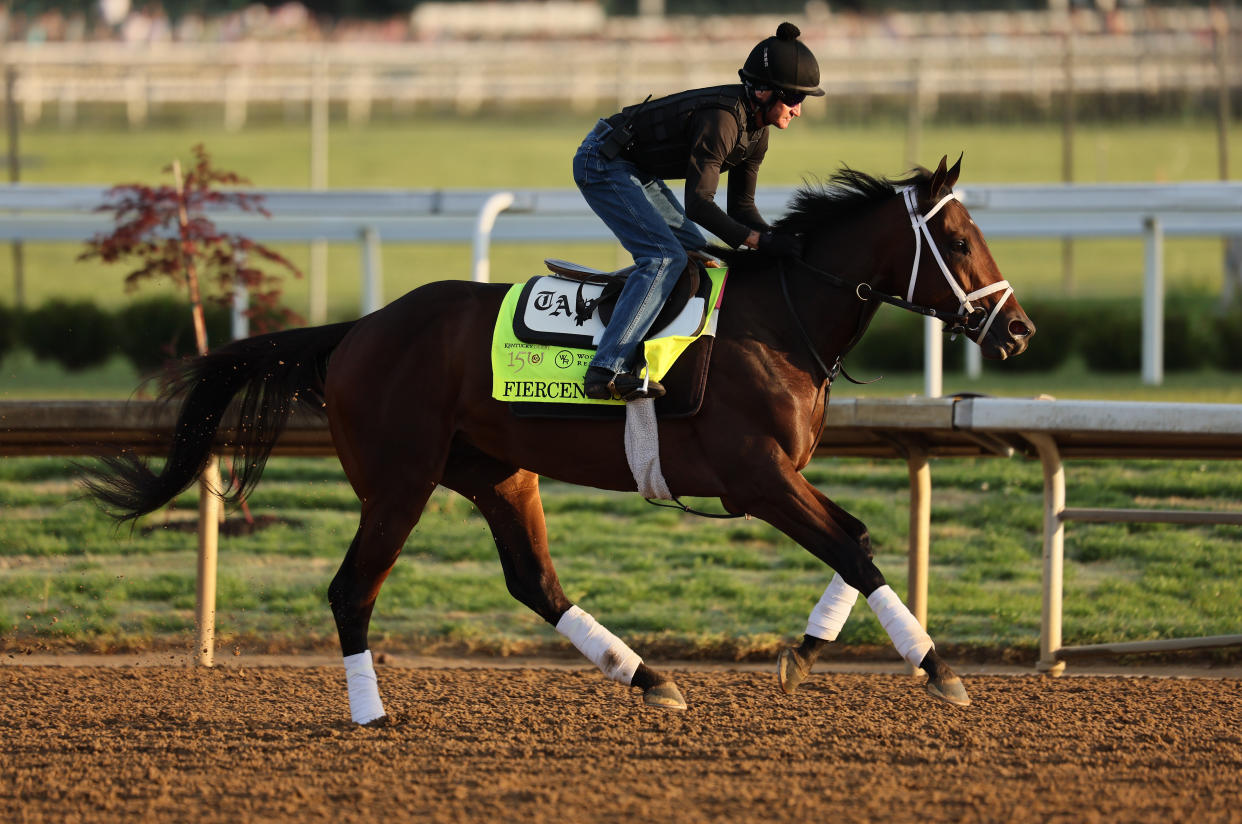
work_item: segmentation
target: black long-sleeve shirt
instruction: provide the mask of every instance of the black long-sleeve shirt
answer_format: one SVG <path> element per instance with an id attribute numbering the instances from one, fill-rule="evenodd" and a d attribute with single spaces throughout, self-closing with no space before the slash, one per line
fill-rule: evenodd
<path id="1" fill-rule="evenodd" d="M 643 171 L 663 179 L 686 179 L 684 204 L 688 217 L 735 249 L 744 242 L 752 229 L 762 231 L 768 228 L 754 203 L 758 171 L 768 146 L 768 126 L 758 126 L 755 112 L 740 84 L 684 92 L 627 109 L 609 119 L 615 126 L 633 117 L 634 144 L 623 155 Z M 715 202 L 721 174 L 728 172 L 727 212 Z"/>

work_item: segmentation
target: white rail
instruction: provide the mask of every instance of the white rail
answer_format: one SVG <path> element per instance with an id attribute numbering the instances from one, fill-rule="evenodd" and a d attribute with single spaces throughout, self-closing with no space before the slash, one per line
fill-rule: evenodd
<path id="1" fill-rule="evenodd" d="M 240 232 L 259 241 L 347 241 L 361 244 L 363 279 L 361 313 L 366 314 L 383 305 L 379 243 L 472 242 L 474 251 L 473 276 L 486 280 L 491 242 L 612 241 L 613 237 L 575 190 L 528 189 L 511 191 L 475 190 L 258 190 L 273 217 L 223 213 L 211 216 L 223 230 Z M 1242 235 L 1242 182 L 1131 184 L 978 185 L 962 187 L 964 202 L 989 238 L 1036 237 L 1144 237 L 1147 251 L 1143 286 L 1142 379 L 1153 386 L 1163 381 L 1162 335 L 1164 291 L 1163 237 Z M 0 184 L 0 241 L 81 241 L 110 227 L 107 217 L 94 211 L 105 199 L 106 187 L 41 184 Z M 765 187 L 756 197 L 762 213 L 773 217 L 783 211 L 793 190 L 787 187 Z M 939 336 L 930 328 L 926 376 L 929 396 L 939 395 L 941 358 L 934 353 Z M 322 285 L 311 283 L 312 294 Z"/>
<path id="2" fill-rule="evenodd" d="M 1033 446 L 1041 462 L 1044 476 L 1043 589 L 1039 669 L 1055 676 L 1064 671 L 1066 658 L 1087 656 L 1241 645 L 1242 634 L 1068 647 L 1062 644 L 1062 630 L 1065 521 L 1076 520 L 1088 522 L 1210 524 L 1242 525 L 1242 512 L 1104 508 L 1074 509 L 1066 506 L 1066 477 L 1063 459 L 1066 453 L 1143 458 L 1150 457 L 1213 458 L 1236 457 L 1242 450 L 1242 405 L 997 399 L 963 399 L 954 411 L 955 426 L 966 431 L 998 437 L 1020 437 Z"/>

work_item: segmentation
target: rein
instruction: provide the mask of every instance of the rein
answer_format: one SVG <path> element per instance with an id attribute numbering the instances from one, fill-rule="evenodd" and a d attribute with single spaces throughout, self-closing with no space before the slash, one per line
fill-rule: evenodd
<path id="1" fill-rule="evenodd" d="M 852 291 L 861 302 L 879 301 L 923 316 L 936 318 L 944 323 L 948 334 L 976 334 L 979 339 L 986 335 L 999 311 L 1014 291 L 1007 280 L 1001 280 L 969 293 L 965 292 L 953 276 L 933 240 L 927 221 L 951 200 L 961 200 L 958 192 L 949 192 L 926 215 L 920 215 L 917 208 L 917 192 L 913 186 L 901 189 L 915 238 L 915 250 L 906 299 L 877 291 L 868 282 L 855 282 L 819 268 L 801 259 L 793 259 L 793 263 L 835 287 Z M 924 239 L 953 293 L 959 300 L 959 310 L 951 312 L 912 301 L 916 286 Z M 796 327 L 816 363 L 831 382 L 840 371 L 850 382 L 861 383 L 843 372 L 839 356 L 830 369 L 820 357 L 799 317 L 789 292 L 784 261 L 778 259 L 778 269 L 783 294 Z M 983 306 L 973 306 L 972 301 L 1002 290 L 1004 294 L 990 312 Z"/>
<path id="2" fill-rule="evenodd" d="M 648 503 L 656 507 L 677 509 L 685 513 L 713 519 L 733 519 L 745 517 L 750 518 L 744 513 L 739 514 L 729 513 L 711 513 L 698 510 L 686 505 L 679 497 L 675 496 L 668 502 L 659 499 L 643 498 Z"/>
<path id="3" fill-rule="evenodd" d="M 795 264 L 834 286 L 854 292 L 857 298 L 863 303 L 875 300 L 925 316 L 938 319 L 945 323 L 949 334 L 961 334 L 967 332 L 973 332 L 980 328 L 986 318 L 986 311 L 981 306 L 970 312 L 950 312 L 876 291 L 869 283 L 851 281 L 799 259 L 791 259 Z M 780 269 L 784 281 L 784 269 L 783 262 Z"/>

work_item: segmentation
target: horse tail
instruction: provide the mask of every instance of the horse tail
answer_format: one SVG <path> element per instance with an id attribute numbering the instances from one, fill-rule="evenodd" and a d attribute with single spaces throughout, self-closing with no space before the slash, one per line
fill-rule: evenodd
<path id="1" fill-rule="evenodd" d="M 328 358 L 356 321 L 284 331 L 239 340 L 181 364 L 160 398 L 166 403 L 181 401 L 170 450 L 159 473 L 152 471 L 147 462 L 128 454 L 100 458 L 104 466 L 86 470 L 85 489 L 118 521 L 132 520 L 159 508 L 189 487 L 207 465 L 219 429 L 226 421 L 235 435 L 232 439 L 234 477 L 224 491 L 227 501 L 242 501 L 260 480 L 265 464 L 295 407 L 300 403 L 322 414 L 324 384 Z M 235 411 L 228 411 L 235 398 L 241 396 Z"/>

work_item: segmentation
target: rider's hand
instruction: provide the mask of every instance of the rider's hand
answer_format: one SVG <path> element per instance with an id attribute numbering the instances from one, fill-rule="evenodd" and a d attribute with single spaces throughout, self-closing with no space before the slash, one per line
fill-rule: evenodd
<path id="1" fill-rule="evenodd" d="M 759 235 L 758 251 L 772 257 L 798 258 L 802 256 L 803 246 L 802 241 L 797 235 L 772 229 L 768 229 Z"/>

